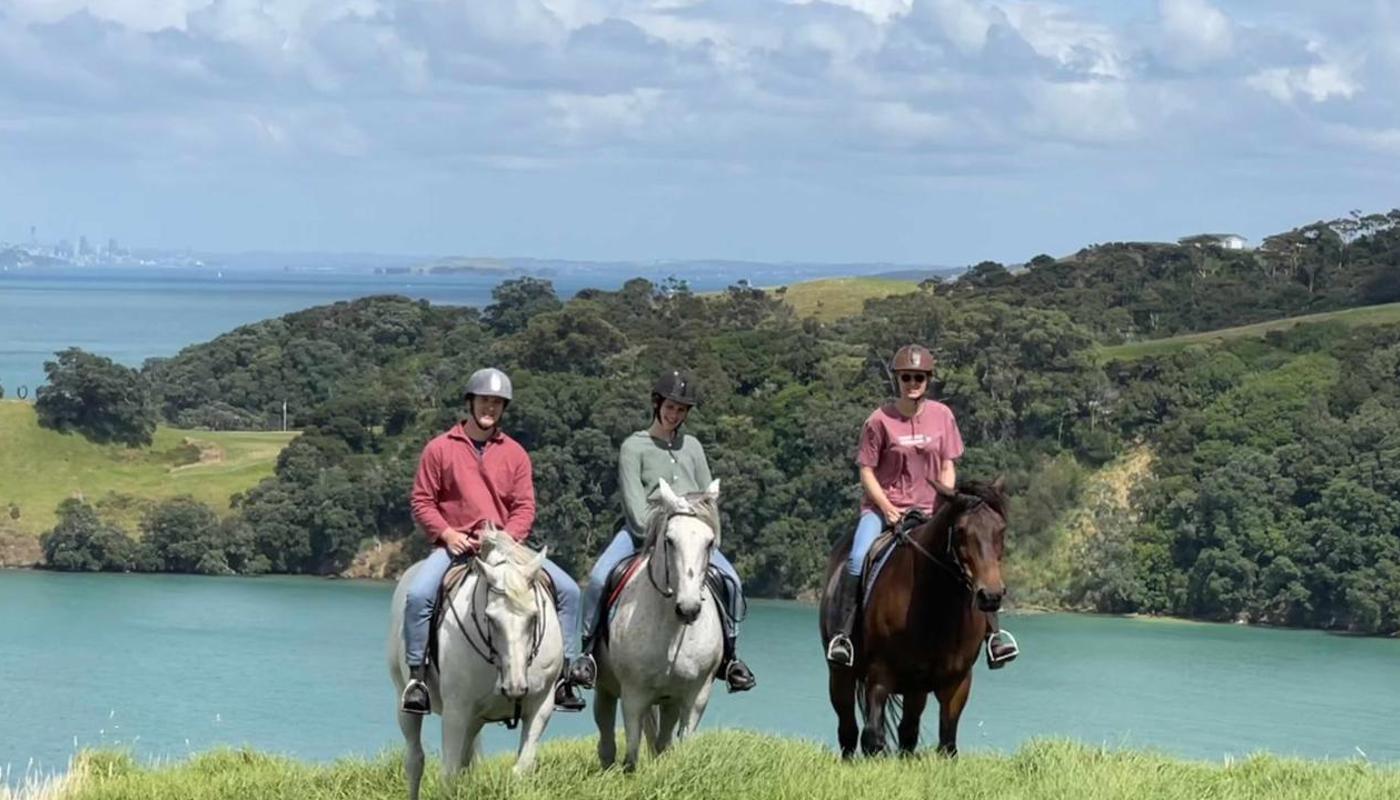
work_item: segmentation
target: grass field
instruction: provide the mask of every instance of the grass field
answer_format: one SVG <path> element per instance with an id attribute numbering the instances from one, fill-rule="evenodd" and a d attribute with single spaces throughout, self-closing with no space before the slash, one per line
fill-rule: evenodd
<path id="1" fill-rule="evenodd" d="M 230 495 L 248 489 L 272 473 L 279 452 L 297 434 L 276 432 L 213 432 L 158 428 L 151 447 L 131 449 L 113 445 L 95 445 L 77 434 L 62 434 L 39 427 L 32 404 L 0 400 L 0 519 L 9 531 L 36 536 L 54 525 L 54 511 L 60 500 L 78 495 L 102 505 L 105 516 L 133 527 L 147 501 L 189 494 L 217 509 L 227 509 Z M 19 519 L 10 518 L 11 503 L 20 509 Z"/>
<path id="2" fill-rule="evenodd" d="M 866 277 L 848 277 L 815 280 L 787 285 L 783 298 L 795 311 L 799 317 L 812 317 L 827 322 L 861 313 L 865 300 L 912 292 L 918 288 L 918 283 L 911 281 Z"/>
<path id="3" fill-rule="evenodd" d="M 1400 302 L 1287 318 L 1249 325 L 1159 339 L 1131 343 L 1102 348 L 1100 354 L 1103 361 L 1129 361 L 1148 356 L 1172 353 L 1196 344 L 1203 344 L 1245 337 L 1262 336 L 1271 331 L 1288 329 L 1300 325 L 1327 322 L 1338 322 L 1351 327 L 1392 323 L 1400 323 Z"/>
<path id="4" fill-rule="evenodd" d="M 1148 752 L 1104 750 L 1060 741 L 1034 741 L 1011 755 L 965 754 L 954 762 L 926 753 L 911 759 L 890 758 L 841 764 L 832 751 L 814 743 L 738 731 L 703 732 L 656 760 L 644 760 L 635 775 L 599 771 L 591 738 L 546 743 L 535 774 L 517 779 L 509 775 L 510 757 L 491 757 L 445 791 L 431 762 L 424 783 L 424 798 L 498 798 L 514 800 L 611 800 L 681 798 L 688 800 L 738 800 L 742 798 L 840 798 L 844 800 L 925 800 L 945 797 L 960 800 L 1094 800 L 1110 798 L 1197 800 L 1340 798 L 1360 800 L 1400 797 L 1400 770 L 1353 762 L 1309 762 L 1260 757 L 1229 763 L 1188 762 Z M 246 800 L 339 800 L 405 797 L 405 784 L 398 754 L 369 761 L 350 760 L 328 765 L 311 765 L 245 751 L 217 751 L 184 762 L 152 768 L 139 766 L 123 754 L 91 753 L 80 758 L 69 778 L 28 794 L 53 800 Z"/>

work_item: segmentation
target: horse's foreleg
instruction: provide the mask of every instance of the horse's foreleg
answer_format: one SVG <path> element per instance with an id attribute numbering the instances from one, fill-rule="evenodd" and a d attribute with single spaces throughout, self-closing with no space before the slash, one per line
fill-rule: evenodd
<path id="1" fill-rule="evenodd" d="M 949 684 L 937 690 L 936 694 L 940 704 L 939 719 L 939 741 L 938 750 L 939 754 L 953 757 L 957 756 L 957 728 L 960 717 L 968 699 L 972 680 L 972 673 L 970 669 L 960 682 Z"/>
<path id="2" fill-rule="evenodd" d="M 528 773 L 534 766 L 540 739 L 554 710 L 554 695 L 552 689 L 547 689 L 528 707 L 522 709 L 521 734 L 517 760 L 513 770 L 514 774 L 521 775 Z"/>
<path id="3" fill-rule="evenodd" d="M 864 754 L 868 756 L 880 755 L 885 752 L 886 744 L 885 722 L 886 718 L 886 706 L 890 693 L 885 684 L 875 677 L 873 673 L 867 676 L 866 688 L 864 729 L 861 735 L 861 743 Z"/>
<path id="4" fill-rule="evenodd" d="M 827 665 L 827 673 L 826 690 L 832 702 L 832 708 L 836 714 L 836 740 L 841 746 L 841 758 L 849 758 L 855 756 L 855 745 L 861 734 L 861 727 L 855 720 L 855 672 L 849 668 Z"/>
<path id="5" fill-rule="evenodd" d="M 599 760 L 603 770 L 612 767 L 616 757 L 616 739 L 615 735 L 617 696 L 606 691 L 599 685 L 594 691 L 593 716 L 599 733 L 598 752 Z"/>
<path id="6" fill-rule="evenodd" d="M 904 694 L 902 714 L 898 730 L 898 741 L 900 753 L 904 755 L 913 755 L 917 746 L 920 733 L 921 718 L 926 707 L 928 696 L 928 692 L 913 692 Z"/>
<path id="7" fill-rule="evenodd" d="M 423 716 L 398 711 L 398 722 L 406 742 L 404 764 L 408 787 L 409 800 L 418 800 L 425 759 L 421 736 Z"/>
<path id="8" fill-rule="evenodd" d="M 714 686 L 713 682 L 708 680 L 703 682 L 688 703 L 681 706 L 684 713 L 678 733 L 678 738 L 683 739 L 696 731 L 707 707 Z"/>
<path id="9" fill-rule="evenodd" d="M 441 766 L 444 783 L 448 783 L 462 767 L 468 758 L 469 746 L 475 735 L 469 736 L 469 728 L 473 723 L 466 714 L 444 702 L 442 717 L 442 737 Z M 481 724 L 476 723 L 477 731 Z"/>
<path id="10" fill-rule="evenodd" d="M 689 709 L 683 707 L 684 700 L 676 700 L 668 700 L 660 705 L 659 710 L 657 731 L 652 746 L 653 753 L 658 755 L 665 751 L 670 745 L 683 712 Z"/>
<path id="11" fill-rule="evenodd" d="M 479 737 L 481 731 L 484 726 L 484 722 L 478 718 L 473 718 L 467 725 L 462 753 L 460 760 L 460 770 L 465 771 L 469 769 L 474 761 L 481 753 Z"/>
<path id="12" fill-rule="evenodd" d="M 853 670 L 844 667 L 829 665 L 829 699 L 838 719 L 838 741 L 843 758 L 849 759 L 854 755 L 858 741 L 859 729 L 856 713 L 856 684 Z"/>
<path id="13" fill-rule="evenodd" d="M 626 753 L 624 759 L 624 770 L 628 772 L 635 770 L 638 760 L 646 717 L 654 713 L 650 698 L 637 691 L 628 691 L 624 689 L 621 699 L 626 739 Z"/>

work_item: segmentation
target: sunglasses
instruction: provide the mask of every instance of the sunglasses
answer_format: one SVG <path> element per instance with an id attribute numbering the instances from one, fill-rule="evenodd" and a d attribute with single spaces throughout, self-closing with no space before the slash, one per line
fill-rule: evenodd
<path id="1" fill-rule="evenodd" d="M 928 375 L 921 373 L 903 373 L 899 375 L 900 382 L 905 383 L 920 384 L 926 382 Z"/>

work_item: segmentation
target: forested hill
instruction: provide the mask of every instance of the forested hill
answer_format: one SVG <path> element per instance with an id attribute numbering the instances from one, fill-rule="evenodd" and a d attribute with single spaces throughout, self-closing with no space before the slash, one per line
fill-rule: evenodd
<path id="1" fill-rule="evenodd" d="M 1092 246 L 1059 260 L 1043 255 L 1032 259 L 1023 270 L 1013 272 L 995 262 L 983 262 L 937 290 L 952 297 L 985 299 L 1065 311 L 1107 344 L 1210 330 L 1280 318 L 1400 300 L 1400 210 L 1387 214 L 1359 215 L 1318 223 L 1266 238 L 1256 250 L 1228 250 L 1212 244 L 1207 237 L 1196 237 L 1189 244 L 1115 243 Z"/>
<path id="2" fill-rule="evenodd" d="M 615 292 L 589 291 L 563 303 L 545 281 L 507 281 L 481 312 L 386 297 L 335 304 L 248 326 L 146 367 L 140 378 L 163 417 L 187 426 L 242 427 L 279 424 L 283 401 L 304 433 L 281 454 L 276 476 L 235 500 L 231 519 L 186 525 L 204 571 L 339 573 L 370 540 L 414 540 L 406 504 L 410 478 L 421 445 L 456 418 L 463 381 L 473 369 L 491 363 L 513 372 L 518 388 L 506 424 L 531 452 L 541 506 L 536 529 L 564 564 L 579 573 L 617 528 L 616 452 L 621 439 L 649 421 L 648 384 L 659 369 L 680 365 L 697 373 L 703 402 L 687 428 L 703 440 L 717 476 L 723 479 L 726 546 L 754 594 L 790 597 L 813 590 L 830 544 L 854 524 L 858 491 L 851 461 L 860 424 L 889 391 L 882 364 L 900 343 L 924 341 L 940 358 L 936 392 L 955 410 L 970 449 L 960 468 L 963 476 L 1006 474 L 1015 493 L 1010 559 L 1038 600 L 1062 606 L 1384 631 L 1400 627 L 1400 326 L 1321 325 L 1126 363 L 1100 364 L 1100 344 L 1392 299 L 1400 289 L 1400 213 L 1307 227 L 1269 239 L 1259 251 L 1235 252 L 1208 245 L 1108 245 L 1061 260 L 1038 258 L 1020 272 L 982 263 L 955 282 L 926 282 L 915 292 L 867 302 L 863 313 L 828 324 L 798 317 L 775 295 L 743 286 L 709 297 L 636 279 Z M 1065 525 L 1101 467 L 1128 459 L 1152 465 L 1130 484 L 1128 509 L 1069 535 Z M 101 566 L 190 569 L 167 544 Z M 82 533 L 76 514 L 51 544 Z M 179 530 L 167 520 L 149 530 Z"/>

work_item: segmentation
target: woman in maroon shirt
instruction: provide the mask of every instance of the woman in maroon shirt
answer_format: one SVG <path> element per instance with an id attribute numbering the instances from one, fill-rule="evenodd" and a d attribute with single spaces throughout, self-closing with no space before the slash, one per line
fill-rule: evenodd
<path id="1" fill-rule="evenodd" d="M 934 365 L 933 355 L 921 345 L 906 345 L 896 353 L 889 367 L 895 379 L 896 399 L 875 410 L 864 423 L 856 460 L 864 493 L 859 520 L 839 590 L 839 627 L 828 643 L 827 659 L 850 667 L 855 659 L 851 637 L 854 628 L 862 572 L 867 554 L 882 531 L 898 523 L 906 513 L 915 510 L 931 515 L 941 500 L 929 479 L 948 487 L 956 486 L 955 460 L 963 455 L 964 446 L 951 408 L 926 396 Z M 988 643 L 992 663 L 998 666 L 1016 656 L 1014 639 L 999 630 Z"/>

